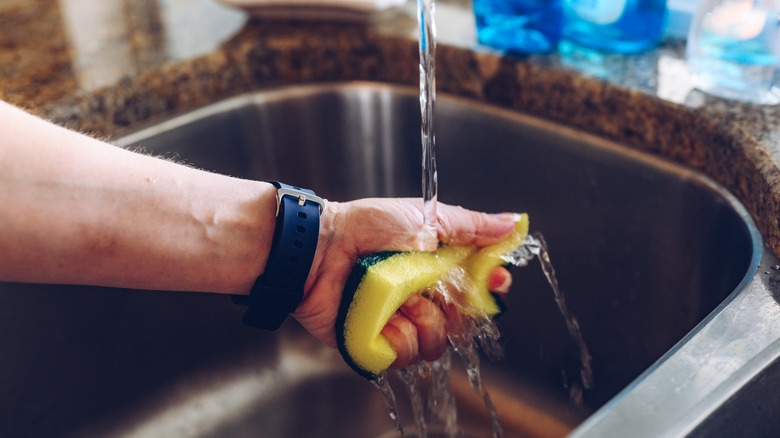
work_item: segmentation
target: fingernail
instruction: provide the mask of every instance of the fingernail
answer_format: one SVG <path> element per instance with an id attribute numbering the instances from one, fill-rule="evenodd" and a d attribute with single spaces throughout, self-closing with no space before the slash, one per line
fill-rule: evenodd
<path id="1" fill-rule="evenodd" d="M 519 214 L 515 213 L 498 213 L 500 214 L 496 214 L 493 216 L 502 221 L 509 222 L 514 222 L 512 223 L 519 221 L 521 216 Z"/>
<path id="2" fill-rule="evenodd" d="M 495 292 L 502 293 L 507 293 L 511 287 L 512 283 L 512 277 L 510 276 L 505 276 L 502 283 L 497 285 L 491 285 L 491 290 Z"/>

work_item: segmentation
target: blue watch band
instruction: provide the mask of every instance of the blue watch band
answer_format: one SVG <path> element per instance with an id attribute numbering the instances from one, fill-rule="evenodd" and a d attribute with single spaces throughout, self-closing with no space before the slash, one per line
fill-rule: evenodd
<path id="1" fill-rule="evenodd" d="M 318 241 L 320 217 L 325 202 L 310 190 L 292 186 L 275 181 L 268 181 L 277 188 L 277 203 L 276 224 L 271 248 L 263 274 L 257 280 L 248 297 L 235 297 L 234 302 L 249 305 L 243 317 L 244 325 L 271 330 L 277 330 L 289 313 L 293 312 L 303 297 L 303 289 L 313 261 Z"/>

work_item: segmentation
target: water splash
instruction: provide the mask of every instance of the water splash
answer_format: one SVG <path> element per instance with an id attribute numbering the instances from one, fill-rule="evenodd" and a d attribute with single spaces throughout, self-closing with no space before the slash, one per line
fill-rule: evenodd
<path id="1" fill-rule="evenodd" d="M 423 438 L 427 437 L 427 424 L 425 416 L 425 406 L 423 402 L 421 383 L 423 377 L 429 373 L 430 367 L 426 362 L 420 362 L 398 371 L 399 378 L 404 384 L 407 394 L 409 397 L 414 418 L 414 423 L 416 427 L 416 433 L 418 438 Z"/>
<path id="2" fill-rule="evenodd" d="M 490 417 L 493 438 L 502 438 L 503 434 L 502 428 L 498 418 L 497 412 L 488 393 L 482 383 L 481 375 L 479 365 L 480 360 L 478 355 L 477 342 L 480 337 L 485 332 L 480 327 L 482 323 L 473 325 L 466 333 L 456 333 L 449 336 L 450 343 L 453 347 L 453 349 L 464 362 L 469 382 L 471 386 L 476 392 L 481 394 L 487 411 Z M 486 338 L 481 342 L 488 342 Z"/>
<path id="3" fill-rule="evenodd" d="M 487 357 L 490 361 L 497 361 L 503 358 L 504 353 L 503 346 L 500 342 L 500 330 L 493 319 L 485 319 L 476 323 L 473 329 L 474 338 L 478 343 L 481 350 Z"/>
<path id="4" fill-rule="evenodd" d="M 447 314 L 447 331 L 450 347 L 440 359 L 431 363 L 419 363 L 399 372 L 399 376 L 404 385 L 411 402 L 416 432 L 412 435 L 405 435 L 398 417 L 395 398 L 384 374 L 375 384 L 380 390 L 396 429 L 402 438 L 427 438 L 432 432 L 436 437 L 456 438 L 463 437 L 457 423 L 457 409 L 450 379 L 453 353 L 463 361 L 470 385 L 481 396 L 490 418 L 493 438 L 502 438 L 503 432 L 495 407 L 481 379 L 479 351 L 493 361 L 500 359 L 503 355 L 503 348 L 500 342 L 500 332 L 496 324 L 488 317 L 470 317 L 460 311 L 453 315 Z M 568 307 L 559 286 L 550 258 L 547 244 L 542 235 L 537 233 L 526 237 L 525 242 L 504 257 L 505 261 L 517 266 L 527 266 L 531 260 L 538 258 L 544 274 L 553 291 L 556 303 L 565 321 L 569 334 L 578 346 L 581 365 L 579 375 L 580 381 L 571 382 L 565 371 L 563 372 L 564 386 L 569 389 L 571 399 L 581 407 L 583 399 L 583 389 L 592 388 L 594 383 L 590 355 L 577 321 Z M 471 287 L 471 277 L 461 268 L 456 268 L 430 290 L 429 294 L 447 304 L 459 306 L 457 293 L 452 292 Z M 423 402 L 423 380 L 430 380 L 427 403 Z"/>
<path id="5" fill-rule="evenodd" d="M 592 358 L 582 335 L 579 323 L 567 306 L 565 298 L 560 289 L 554 268 L 551 262 L 547 244 L 540 232 L 527 236 L 524 244 L 505 256 L 504 261 L 517 266 L 526 266 L 534 257 L 538 257 L 544 274 L 553 291 L 556 304 L 564 319 L 569 334 L 578 346 L 581 365 L 580 376 L 583 388 L 588 389 L 593 388 L 594 382 L 592 367 Z M 572 384 L 570 391 L 574 400 L 581 404 L 582 396 L 582 388 L 577 389 L 577 384 Z"/>
<path id="6" fill-rule="evenodd" d="M 394 394 L 387 381 L 387 376 L 385 372 L 373 383 L 379 389 L 397 432 L 402 438 L 426 438 L 432 433 L 434 437 L 455 438 L 463 438 L 463 433 L 459 428 L 456 402 L 451 381 L 452 358 L 454 353 L 463 361 L 470 385 L 482 398 L 490 419 L 493 438 L 502 438 L 503 434 L 495 407 L 481 380 L 479 351 L 482 345 L 488 346 L 494 356 L 502 350 L 499 346 L 490 344 L 498 344 L 498 330 L 494 323 L 488 320 L 478 323 L 470 318 L 458 319 L 457 327 L 448 329 L 449 349 L 436 361 L 428 363 L 420 362 L 397 372 L 397 376 L 403 384 L 410 399 L 415 427 L 411 433 L 403 429 L 399 418 Z M 427 403 L 423 403 L 423 381 L 428 382 Z"/>
<path id="7" fill-rule="evenodd" d="M 386 407 L 395 429 L 401 438 L 406 438 L 398 413 L 396 398 L 387 378 L 387 374 L 384 372 L 380 374 L 378 378 L 371 381 L 374 386 L 378 389 Z"/>
<path id="8" fill-rule="evenodd" d="M 428 410 L 431 425 L 443 430 L 444 434 L 447 438 L 452 438 L 457 437 L 458 430 L 457 423 L 457 409 L 450 379 L 451 372 L 452 358 L 451 350 L 447 350 L 440 359 L 432 363 L 431 368 L 431 390 L 428 401 Z"/>

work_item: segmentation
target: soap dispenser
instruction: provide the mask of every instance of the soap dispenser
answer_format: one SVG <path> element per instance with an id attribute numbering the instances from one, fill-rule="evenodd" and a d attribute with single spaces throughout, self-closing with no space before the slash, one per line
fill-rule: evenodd
<path id="1" fill-rule="evenodd" d="M 561 0 L 473 0 L 478 40 L 482 44 L 512 53 L 528 54 L 535 53 L 551 52 L 557 50 L 562 28 Z"/>
<path id="2" fill-rule="evenodd" d="M 564 38 L 572 43 L 606 52 L 625 53 L 634 53 L 650 49 L 657 44 L 662 34 L 666 18 L 666 0 L 563 0 L 563 11 L 564 15 L 563 34 Z"/>

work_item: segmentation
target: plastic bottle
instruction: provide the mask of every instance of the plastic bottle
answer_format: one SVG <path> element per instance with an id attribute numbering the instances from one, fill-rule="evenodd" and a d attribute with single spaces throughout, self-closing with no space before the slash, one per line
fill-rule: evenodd
<path id="1" fill-rule="evenodd" d="M 556 50 L 561 36 L 562 28 L 562 17 L 561 0 L 473 0 L 478 36 L 480 43 L 509 52 L 524 53 L 524 54 L 548 52 Z"/>
<path id="2" fill-rule="evenodd" d="M 650 49 L 657 44 L 663 31 L 666 17 L 666 0 L 563 0 L 563 12 L 564 16 L 563 37 L 574 43 L 607 52 L 632 53 Z"/>
<path id="3" fill-rule="evenodd" d="M 718 96 L 763 104 L 780 104 L 780 91 L 774 82 L 777 69 L 780 64 L 780 0 L 760 0 L 735 2 L 723 0 L 701 0 L 690 28 L 686 54 L 694 86 L 701 90 Z"/>

